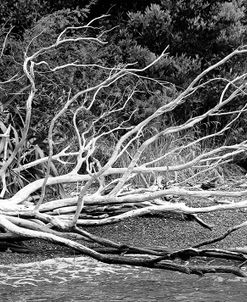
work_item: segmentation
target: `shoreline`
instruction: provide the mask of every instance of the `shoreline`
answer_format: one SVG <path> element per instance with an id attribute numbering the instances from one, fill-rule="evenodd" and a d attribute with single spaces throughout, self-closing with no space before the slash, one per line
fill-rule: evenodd
<path id="1" fill-rule="evenodd" d="M 206 222 L 214 225 L 213 230 L 204 228 L 194 221 L 188 221 L 183 219 L 182 214 L 166 213 L 154 216 L 129 218 L 118 223 L 101 226 L 88 227 L 84 227 L 85 230 L 102 238 L 103 237 L 122 244 L 143 247 L 161 246 L 165 248 L 173 250 L 187 248 L 206 240 L 217 237 L 223 234 L 227 229 L 247 220 L 247 209 L 241 209 L 237 210 L 231 210 L 224 212 L 217 212 L 198 215 Z M 35 239 L 26 241 L 24 244 L 30 248 L 32 252 L 26 253 L 17 253 L 9 251 L 1 252 L 0 265 L 36 262 L 59 257 L 76 257 L 82 255 L 69 248 L 42 240 Z M 238 247 L 247 245 L 247 228 L 243 228 L 238 230 L 221 241 L 209 246 L 216 248 L 223 248 Z M 94 245 L 79 241 L 89 247 L 93 247 Z"/>

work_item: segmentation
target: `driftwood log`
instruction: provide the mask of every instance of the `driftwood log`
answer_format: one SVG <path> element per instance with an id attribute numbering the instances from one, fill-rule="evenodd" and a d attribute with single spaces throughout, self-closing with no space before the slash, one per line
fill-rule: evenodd
<path id="1" fill-rule="evenodd" d="M 239 106 L 233 113 L 225 111 L 229 103 L 233 103 L 239 96 L 246 96 L 246 74 L 241 74 L 228 79 L 222 78 L 210 78 L 210 73 L 233 58 L 247 54 L 246 46 L 236 50 L 198 75 L 187 88 L 181 91 L 146 118 L 135 126 L 129 126 L 128 122 L 135 110 L 131 114 L 129 119 L 118 125 L 109 122 L 108 127 L 103 127 L 110 116 L 125 109 L 138 91 L 138 84 L 144 80 L 154 83 L 162 90 L 173 86 L 147 77 L 148 71 L 152 67 L 166 55 L 166 50 L 145 68 L 137 69 L 132 65 L 108 67 L 99 65 L 70 62 L 51 67 L 49 57 L 52 52 L 59 52 L 59 47 L 77 43 L 90 43 L 104 46 L 103 33 L 93 36 L 86 36 L 86 30 L 94 28 L 97 33 L 98 28 L 93 26 L 99 17 L 84 26 L 67 28 L 58 35 L 54 43 L 37 50 L 26 50 L 23 62 L 23 76 L 29 84 L 24 86 L 20 93 L 27 92 L 25 119 L 21 131 L 1 120 L 0 167 L 1 186 L 0 215 L 0 249 L 10 248 L 14 251 L 28 251 L 27 247 L 18 244 L 27 239 L 42 239 L 69 247 L 78 252 L 109 264 L 125 264 L 178 271 L 189 274 L 220 273 L 230 273 L 240 276 L 246 276 L 244 268 L 247 258 L 246 248 L 219 249 L 202 247 L 221 240 L 238 229 L 245 227 L 247 222 L 234 226 L 220 236 L 185 249 L 175 250 L 159 247 L 148 248 L 122 245 L 105 238 L 100 238 L 85 231 L 83 226 L 116 223 L 127 218 L 145 215 L 154 215 L 167 212 L 180 214 L 199 223 L 200 227 L 214 228 L 199 217 L 199 213 L 234 210 L 247 207 L 247 189 L 231 190 L 217 185 L 224 183 L 224 165 L 230 162 L 236 156 L 246 152 L 246 141 L 233 145 L 224 145 L 201 152 L 191 152 L 204 142 L 224 134 L 246 109 L 246 105 Z M 37 77 L 42 74 L 58 74 L 73 69 L 97 69 L 104 72 L 104 78 L 94 85 L 82 89 L 76 92 L 62 92 L 63 105 L 50 122 L 47 138 L 48 144 L 48 154 L 39 146 L 29 145 L 39 156 L 25 163 L 18 159 L 24 159 L 28 155 L 27 146 L 32 114 L 33 103 L 41 93 Z M 160 127 L 151 133 L 151 124 L 184 103 L 189 102 L 197 92 L 216 80 L 221 82 L 224 86 L 217 103 L 200 115 L 193 116 L 182 124 Z M 128 87 L 128 93 L 122 96 L 121 102 L 117 102 L 93 118 L 84 128 L 78 125 L 77 118 L 79 112 L 90 112 L 100 96 L 102 90 L 117 84 L 122 78 L 132 78 L 133 87 Z M 148 157 L 157 142 L 170 138 L 180 137 L 184 133 L 191 130 L 207 118 L 223 114 L 230 116 L 228 121 L 213 133 L 177 145 L 171 143 L 154 158 Z M 74 140 L 63 141 L 63 148 L 54 148 L 59 143 L 54 135 L 58 121 L 68 110 L 73 106 L 73 122 Z M 11 183 L 10 173 L 20 176 L 22 172 L 38 166 L 44 170 L 43 176 L 29 182 L 12 194 L 8 194 Z M 223 266 L 191 264 L 190 259 L 201 257 L 231 259 L 233 264 Z M 101 160 L 96 155 L 104 139 L 112 142 L 107 159 Z M 17 75 L 0 83 L 1 89 L 8 93 L 6 86 L 17 79 Z M 49 193 L 48 188 L 59 185 L 59 192 L 55 198 Z M 198 199 L 198 204 L 193 206 L 186 201 L 189 196 Z M 90 248 L 81 242 L 94 242 L 98 244 L 97 249 Z M 75 194 L 66 193 L 67 188 L 73 188 Z M 68 168 L 59 173 L 59 165 Z M 182 161 L 181 153 L 190 154 Z M 177 259 L 187 260 L 187 264 L 179 263 Z M 224 198 L 232 198 L 233 202 L 226 202 Z"/>

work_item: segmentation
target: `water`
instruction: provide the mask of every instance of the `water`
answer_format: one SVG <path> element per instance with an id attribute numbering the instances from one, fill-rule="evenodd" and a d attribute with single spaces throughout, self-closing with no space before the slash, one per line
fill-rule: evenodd
<path id="1" fill-rule="evenodd" d="M 61 258 L 26 264 L 20 264 L 5 266 L 0 266 L 0 301 L 16 301 L 20 302 L 33 301 L 37 302 L 50 301 L 68 302 L 75 301 L 93 301 L 97 302 L 112 301 L 139 301 L 143 302 L 150 301 L 191 301 L 208 301 L 212 302 L 221 301 L 242 302 L 247 300 L 246 296 L 247 292 L 247 280 L 243 278 L 235 277 L 231 275 L 207 275 L 203 277 L 185 275 L 180 273 L 136 267 L 109 265 L 101 263 L 89 258 L 79 257 L 81 258 Z"/>

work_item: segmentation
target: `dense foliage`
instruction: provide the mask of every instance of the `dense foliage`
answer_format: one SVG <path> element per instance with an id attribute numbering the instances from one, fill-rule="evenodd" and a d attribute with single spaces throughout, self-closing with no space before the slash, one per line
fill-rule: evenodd
<path id="1" fill-rule="evenodd" d="M 5 131 L 7 125 L 11 124 L 17 137 L 22 131 L 25 112 L 25 101 L 29 92 L 29 81 L 25 76 L 21 67 L 25 52 L 32 53 L 40 48 L 55 42 L 54 37 L 68 26 L 80 26 L 93 17 L 108 13 L 110 16 L 100 20 L 98 24 L 100 31 L 105 30 L 104 39 L 108 44 L 102 47 L 93 43 L 62 46 L 45 58 L 50 67 L 41 66 L 37 78 L 37 94 L 33 107 L 33 116 L 26 146 L 29 156 L 36 156 L 38 152 L 36 146 L 48 144 L 46 140 L 49 122 L 65 101 L 68 93 L 75 93 L 82 89 L 96 84 L 105 78 L 106 74 L 86 67 L 83 71 L 71 68 L 51 76 L 48 69 L 74 61 L 86 64 L 97 64 L 108 66 L 131 64 L 136 67 L 144 67 L 157 57 L 167 47 L 167 56 L 142 76 L 154 78 L 164 82 L 163 90 L 154 83 L 148 85 L 144 78 L 142 82 L 136 83 L 132 77 L 126 78 L 98 94 L 96 103 L 90 112 L 81 112 L 78 117 L 82 127 L 119 103 L 126 101 L 130 86 L 136 86 L 138 91 L 125 109 L 124 113 L 116 113 L 111 120 L 105 120 L 98 126 L 100 130 L 107 123 L 120 123 L 126 119 L 131 126 L 138 123 L 161 105 L 167 103 L 186 87 L 198 73 L 233 50 L 246 43 L 246 19 L 247 1 L 240 0 L 230 1 L 204 1 L 188 0 L 166 1 L 159 0 L 117 1 L 90 0 L 86 1 L 14 0 L 3 0 L 0 4 L 0 41 L 1 49 L 0 56 L 1 130 Z M 154 129 L 167 124 L 180 122 L 205 111 L 219 98 L 221 88 L 218 82 L 214 80 L 209 89 L 200 89 L 190 104 L 182 105 L 169 115 L 163 116 L 153 125 Z M 56 126 L 59 142 L 73 138 L 74 133 L 70 131 L 74 109 L 72 105 Z M 246 70 L 246 62 L 232 61 L 224 69 L 218 70 L 219 74 L 231 80 L 240 72 Z M 240 140 L 246 137 L 246 116 L 242 113 L 242 118 L 234 125 L 229 133 L 228 140 Z M 228 117 L 224 116 L 204 120 L 196 133 L 214 132 L 218 123 L 225 123 Z M 226 108 L 232 112 L 244 101 L 241 97 L 232 108 Z M 95 30 L 83 32 L 80 33 L 85 36 L 95 34 Z M 15 75 L 17 75 L 14 81 L 1 84 Z M 134 109 L 137 114 L 131 115 Z"/>

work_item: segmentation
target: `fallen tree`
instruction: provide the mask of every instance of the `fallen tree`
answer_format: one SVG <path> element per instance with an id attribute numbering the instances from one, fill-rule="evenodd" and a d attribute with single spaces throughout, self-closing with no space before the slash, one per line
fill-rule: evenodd
<path id="1" fill-rule="evenodd" d="M 221 66 L 237 56 L 247 55 L 247 49 L 243 47 L 236 50 L 198 75 L 189 86 L 172 99 L 164 99 L 163 105 L 135 126 L 130 123 L 131 118 L 136 112 L 134 107 L 128 118 L 120 123 L 113 122 L 115 113 L 121 114 L 140 91 L 139 87 L 145 82 L 151 82 L 162 91 L 173 86 L 147 77 L 148 70 L 167 55 L 166 50 L 146 67 L 138 69 L 132 64 L 124 66 L 107 67 L 95 63 L 69 62 L 54 66 L 48 56 L 57 51 L 64 45 L 89 43 L 104 45 L 104 33 L 88 36 L 86 30 L 100 31 L 93 25 L 96 19 L 84 26 L 66 28 L 56 38 L 54 43 L 34 51 L 29 49 L 38 36 L 34 37 L 25 53 L 22 76 L 16 75 L 0 83 L 2 91 L 8 93 L 8 85 L 19 78 L 25 78 L 28 82 L 19 93 L 29 91 L 25 100 L 25 117 L 21 128 L 17 129 L 6 117 L 9 112 L 2 114 L 0 151 L 1 161 L 0 240 L 6 242 L 30 239 L 42 239 L 70 247 L 83 255 L 87 255 L 105 263 L 126 264 L 198 274 L 224 272 L 246 277 L 243 267 L 247 261 L 246 248 L 219 249 L 215 248 L 201 249 L 201 247 L 221 240 L 238 229 L 246 226 L 246 222 L 234 226 L 221 236 L 184 249 L 176 250 L 159 247 L 146 248 L 120 244 L 105 238 L 100 238 L 85 231 L 82 226 L 114 223 L 132 217 L 169 212 L 182 214 L 194 220 L 204 227 L 213 228 L 196 215 L 203 213 L 233 210 L 247 207 L 247 190 L 214 189 L 218 183 L 224 183 L 223 166 L 237 156 L 246 152 L 246 140 L 236 144 L 223 144 L 202 150 L 201 145 L 224 135 L 246 111 L 246 105 L 243 97 L 246 95 L 246 74 L 235 75 L 232 79 L 210 76 L 219 71 Z M 77 91 L 61 91 L 61 106 L 50 121 L 47 135 L 48 153 L 30 139 L 29 133 L 33 115 L 33 105 L 42 94 L 38 78 L 44 79 L 52 74 L 80 69 L 98 70 L 104 74 L 99 82 Z M 167 126 L 161 123 L 154 129 L 155 121 L 160 122 L 165 115 L 189 102 L 208 85 L 217 81 L 224 85 L 217 102 L 200 115 L 191 115 L 190 119 L 179 124 Z M 116 84 L 124 78 L 131 78 L 132 87 L 128 87 L 118 101 L 110 102 L 95 114 L 95 104 L 99 104 L 103 91 Z M 182 137 L 209 118 L 227 116 L 215 131 L 177 144 L 173 142 L 177 137 Z M 178 263 L 177 259 L 191 259 L 195 257 L 221 258 L 238 261 L 238 265 L 214 265 L 184 264 Z M 10 175 L 15 175 L 21 185 L 22 173 L 36 167 L 41 167 L 43 171 L 42 177 L 25 181 L 12 195 L 10 189 L 18 186 Z M 68 111 L 72 113 L 71 124 L 74 135 L 61 140 L 62 134 L 58 135 L 58 125 L 61 119 Z M 110 143 L 107 159 L 98 157 L 97 152 L 105 141 Z M 159 155 L 151 156 L 156 144 L 165 144 L 166 140 L 171 142 L 161 149 Z M 205 191 L 197 184 L 205 180 L 207 174 L 209 181 Z M 60 186 L 55 197 L 47 189 L 54 186 Z M 88 247 L 87 242 L 96 243 L 104 249 Z M 188 203 L 189 197 L 196 197 L 197 203 L 193 206 Z M 229 110 L 229 105 L 239 100 L 235 110 Z M 234 197 L 237 201 L 227 203 L 223 198 Z M 29 154 L 35 151 L 37 156 L 30 159 Z M 6 44 L 7 36 L 2 47 L 2 55 Z"/>

